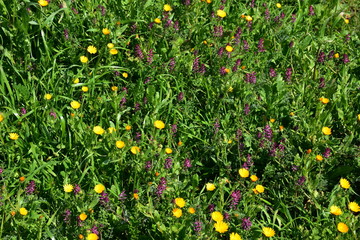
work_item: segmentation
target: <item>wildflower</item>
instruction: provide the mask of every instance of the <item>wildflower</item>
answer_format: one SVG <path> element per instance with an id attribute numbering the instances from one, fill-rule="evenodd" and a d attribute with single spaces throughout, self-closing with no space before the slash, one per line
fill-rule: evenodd
<path id="1" fill-rule="evenodd" d="M 250 179 L 252 182 L 256 182 L 258 179 L 259 178 L 255 175 L 251 175 L 250 178 Z"/>
<path id="2" fill-rule="evenodd" d="M 279 8 L 281 8 L 282 7 L 280 3 L 276 3 L 276 7 Z"/>
<path id="3" fill-rule="evenodd" d="M 96 47 L 92 45 L 90 45 L 89 47 L 88 45 L 87 51 L 91 54 L 95 54 L 97 51 Z"/>
<path id="4" fill-rule="evenodd" d="M 219 211 L 215 211 L 211 213 L 211 218 L 216 222 L 218 222 L 223 221 L 224 217 L 223 216 Z"/>
<path id="5" fill-rule="evenodd" d="M 216 188 L 216 186 L 212 183 L 207 183 L 206 186 L 207 191 L 214 191 Z"/>
<path id="6" fill-rule="evenodd" d="M 133 193 L 133 196 L 135 200 L 138 200 L 139 198 L 139 194 L 137 193 Z"/>
<path id="7" fill-rule="evenodd" d="M 250 22 L 254 19 L 252 17 L 248 15 L 248 16 L 245 17 L 245 20 L 249 22 Z"/>
<path id="8" fill-rule="evenodd" d="M 103 28 L 102 31 L 102 32 L 104 35 L 108 35 L 112 32 L 107 28 Z"/>
<path id="9" fill-rule="evenodd" d="M 323 159 L 324 158 L 320 155 L 316 155 L 316 160 L 318 161 L 322 161 Z"/>
<path id="10" fill-rule="evenodd" d="M 154 123 L 154 126 L 159 129 L 161 129 L 165 128 L 165 123 L 164 122 L 160 120 L 156 120 Z"/>
<path id="11" fill-rule="evenodd" d="M 109 201 L 110 201 L 108 196 L 108 192 L 107 194 L 104 190 L 101 194 L 100 192 L 99 200 L 100 204 L 104 206 L 106 206 Z"/>
<path id="12" fill-rule="evenodd" d="M 87 63 L 88 62 L 88 58 L 86 56 L 82 56 L 81 55 L 80 60 L 82 63 Z"/>
<path id="13" fill-rule="evenodd" d="M 98 235 L 94 233 L 90 233 L 89 235 L 88 233 L 87 240 L 98 240 L 99 239 Z"/>
<path id="14" fill-rule="evenodd" d="M 103 192 L 105 190 L 105 186 L 101 184 L 97 184 L 94 188 L 95 192 L 99 193 L 99 194 Z"/>
<path id="15" fill-rule="evenodd" d="M 71 211 L 68 209 L 66 209 L 63 215 L 64 217 L 64 219 L 63 219 L 66 224 L 69 224 L 70 222 Z"/>
<path id="16" fill-rule="evenodd" d="M 125 72 L 123 74 L 122 72 L 122 76 L 125 78 L 128 78 L 128 74 L 129 73 Z"/>
<path id="17" fill-rule="evenodd" d="M 325 86 L 325 79 L 324 78 L 320 78 L 319 81 L 319 86 L 317 87 L 321 88 L 324 88 Z"/>
<path id="18" fill-rule="evenodd" d="M 292 75 L 292 68 L 287 68 L 285 73 L 286 77 L 287 82 L 288 81 L 291 81 Z"/>
<path id="19" fill-rule="evenodd" d="M 202 223 L 200 221 L 196 221 L 195 223 L 194 221 L 194 231 L 196 232 L 200 232 L 202 229 Z"/>
<path id="20" fill-rule="evenodd" d="M 172 163 L 173 165 L 172 160 L 171 158 L 166 158 L 165 161 L 164 167 L 165 169 L 169 169 L 172 168 Z"/>
<path id="21" fill-rule="evenodd" d="M 230 234 L 230 240 L 242 240 L 241 236 L 237 233 L 234 233 L 234 232 Z"/>
<path id="22" fill-rule="evenodd" d="M 342 233 L 347 233 L 349 229 L 347 225 L 345 223 L 341 222 L 339 224 L 338 222 L 337 229 L 338 231 Z"/>
<path id="23" fill-rule="evenodd" d="M 218 221 L 220 222 L 216 222 L 214 225 L 216 231 L 220 233 L 224 233 L 228 231 L 228 224 L 222 221 Z"/>
<path id="24" fill-rule="evenodd" d="M 263 227 L 262 229 L 262 233 L 267 237 L 272 237 L 276 234 L 275 233 L 274 229 L 273 229 L 269 227 Z"/>
<path id="25" fill-rule="evenodd" d="M 119 194 L 119 200 L 121 201 L 125 201 L 127 198 L 127 194 L 125 192 L 125 190 L 123 191 Z"/>
<path id="26" fill-rule="evenodd" d="M 125 147 L 125 143 L 123 141 L 119 140 L 120 141 L 116 141 L 116 147 L 120 149 L 124 148 Z"/>
<path id="27" fill-rule="evenodd" d="M 244 230 L 250 230 L 250 229 L 252 225 L 252 221 L 251 223 L 250 217 L 246 217 L 242 219 L 242 223 L 241 225 Z"/>
<path id="28" fill-rule="evenodd" d="M 220 18 L 224 18 L 226 16 L 226 12 L 222 10 L 218 9 L 220 10 L 217 10 L 217 16 L 222 17 Z"/>
<path id="29" fill-rule="evenodd" d="M 262 185 L 256 185 L 255 189 L 253 189 L 254 193 L 256 194 L 263 193 L 265 189 L 264 188 Z"/>
<path id="30" fill-rule="evenodd" d="M 324 63 L 325 61 L 325 57 L 326 57 L 325 53 L 321 51 L 318 56 L 317 61 L 320 63 Z"/>
<path id="31" fill-rule="evenodd" d="M 342 212 L 340 208 L 338 206 L 332 205 L 330 208 L 330 213 L 334 215 L 338 215 L 337 216 L 342 214 Z"/>
<path id="32" fill-rule="evenodd" d="M 83 221 L 87 219 L 87 215 L 85 213 L 81 213 L 79 216 L 79 218 L 82 222 Z"/>
<path id="33" fill-rule="evenodd" d="M 108 43 L 107 46 L 109 49 L 114 48 L 114 44 L 112 43 Z"/>
<path id="34" fill-rule="evenodd" d="M 80 108 L 81 104 L 77 101 L 72 101 L 70 104 L 73 109 L 77 109 Z"/>
<path id="35" fill-rule="evenodd" d="M 238 170 L 240 177 L 245 178 L 249 177 L 249 172 L 246 168 L 242 168 Z"/>
<path id="36" fill-rule="evenodd" d="M 118 87 L 117 86 L 113 86 L 112 85 L 111 90 L 115 92 L 116 91 L 118 91 Z"/>
<path id="37" fill-rule="evenodd" d="M 279 130 L 282 131 L 284 130 L 284 126 L 279 126 Z"/>
<path id="38" fill-rule="evenodd" d="M 49 2 L 45 0 L 39 0 L 38 2 L 40 6 L 44 7 L 48 5 Z"/>
<path id="39" fill-rule="evenodd" d="M 355 202 L 350 202 L 348 205 L 348 207 L 351 211 L 356 212 L 360 212 L 360 206 Z"/>
<path id="40" fill-rule="evenodd" d="M 113 48 L 109 50 L 109 52 L 111 55 L 115 55 L 118 54 L 118 50 L 114 48 Z"/>
<path id="41" fill-rule="evenodd" d="M 340 57 L 339 53 L 335 53 L 334 56 L 334 58 L 339 58 Z"/>
<path id="42" fill-rule="evenodd" d="M 86 86 L 84 86 L 81 88 L 83 92 L 88 92 L 89 88 Z"/>
<path id="43" fill-rule="evenodd" d="M 188 212 L 191 214 L 193 214 L 197 211 L 192 207 L 191 206 L 188 210 Z"/>
<path id="44" fill-rule="evenodd" d="M 228 52 L 232 52 L 233 51 L 233 47 L 232 47 L 228 45 L 228 46 L 225 47 L 225 50 Z"/>
<path id="45" fill-rule="evenodd" d="M 81 191 L 81 189 L 79 185 L 77 184 L 76 183 L 73 191 L 74 195 L 76 195 L 80 193 Z"/>
<path id="46" fill-rule="evenodd" d="M 28 212 L 26 208 L 20 208 L 19 212 L 20 212 L 21 215 L 25 216 L 29 213 Z"/>
<path id="47" fill-rule="evenodd" d="M 349 19 L 345 18 L 344 21 L 346 24 L 349 24 Z"/>
<path id="48" fill-rule="evenodd" d="M 297 181 L 297 183 L 296 184 L 300 186 L 303 185 L 306 180 L 307 179 L 303 176 L 301 176 Z"/>
<path id="49" fill-rule="evenodd" d="M 171 11 L 172 9 L 170 5 L 169 4 L 165 4 L 163 8 L 164 11 L 167 12 Z"/>
<path id="50" fill-rule="evenodd" d="M 108 130 L 109 134 L 110 133 L 116 132 L 116 128 L 113 127 L 109 127 Z"/>
<path id="51" fill-rule="evenodd" d="M 140 152 L 140 148 L 136 146 L 132 146 L 130 150 L 132 154 L 133 153 L 135 155 Z"/>
<path id="52" fill-rule="evenodd" d="M 185 206 L 186 203 L 184 199 L 182 198 L 176 198 L 175 201 L 174 201 L 177 206 L 181 208 Z"/>
<path id="53" fill-rule="evenodd" d="M 349 189 L 350 188 L 350 184 L 348 180 L 343 178 L 341 178 L 340 181 L 340 186 L 345 189 Z"/>
<path id="54" fill-rule="evenodd" d="M 1 122 L 5 119 L 4 115 L 0 112 L 0 122 Z"/>
<path id="55" fill-rule="evenodd" d="M 174 208 L 172 211 L 174 217 L 175 216 L 176 218 L 180 218 L 182 215 L 182 210 L 178 208 Z"/>
<path id="56" fill-rule="evenodd" d="M 81 234 L 79 234 L 78 237 L 80 239 L 84 239 L 84 236 Z"/>
<path id="57" fill-rule="evenodd" d="M 183 163 L 184 168 L 188 168 L 192 167 L 191 160 L 187 158 L 184 160 L 184 165 Z"/>
<path id="58" fill-rule="evenodd" d="M 29 195 L 33 194 L 36 188 L 35 180 L 34 182 L 33 180 L 31 181 L 30 182 L 26 188 L 25 192 Z"/>
<path id="59" fill-rule="evenodd" d="M 322 129 L 322 133 L 325 135 L 331 135 L 331 129 L 328 127 L 323 127 Z"/>
<path id="60" fill-rule="evenodd" d="M 315 15 L 314 8 L 311 4 L 309 7 L 309 16 L 311 16 Z"/>
<path id="61" fill-rule="evenodd" d="M 160 182 L 157 188 L 156 193 L 158 196 L 159 198 L 163 193 L 163 192 L 166 188 L 166 179 L 163 177 L 161 177 Z"/>
<path id="62" fill-rule="evenodd" d="M 264 48 L 264 40 L 265 39 L 261 38 L 258 43 L 258 47 L 257 45 L 258 49 L 258 52 L 265 52 L 266 50 Z"/>
<path id="63" fill-rule="evenodd" d="M 344 64 L 349 63 L 350 62 L 349 58 L 347 54 L 343 54 L 343 59 L 342 60 Z"/>
<path id="64" fill-rule="evenodd" d="M 167 154 L 171 154 L 173 152 L 171 148 L 165 148 L 165 153 Z"/>
<path id="65" fill-rule="evenodd" d="M 45 94 L 44 98 L 47 100 L 51 100 L 52 96 L 51 94 Z"/>
<path id="66" fill-rule="evenodd" d="M 22 175 L 19 179 L 20 182 L 24 182 L 25 181 L 25 177 L 23 176 Z"/>
<path id="67" fill-rule="evenodd" d="M 96 126 L 93 128 L 93 132 L 98 135 L 101 135 L 105 133 L 105 130 L 100 126 Z"/>
<path id="68" fill-rule="evenodd" d="M 251 83 L 254 84 L 256 83 L 256 72 L 251 72 L 253 73 L 246 73 L 245 78 L 245 82 Z"/>
<path id="69" fill-rule="evenodd" d="M 9 138 L 12 140 L 17 140 L 19 137 L 20 136 L 16 133 L 9 133 Z"/>
<path id="70" fill-rule="evenodd" d="M 65 184 L 63 187 L 65 192 L 72 192 L 74 188 L 73 185 L 69 184 Z"/>
<path id="71" fill-rule="evenodd" d="M 155 18 L 154 21 L 155 23 L 160 24 L 161 22 L 162 21 L 158 18 Z"/>

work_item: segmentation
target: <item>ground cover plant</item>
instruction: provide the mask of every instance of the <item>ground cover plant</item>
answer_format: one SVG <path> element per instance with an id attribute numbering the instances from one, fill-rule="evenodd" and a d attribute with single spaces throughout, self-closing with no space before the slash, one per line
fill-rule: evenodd
<path id="1" fill-rule="evenodd" d="M 0 239 L 268 239 L 357 239 L 359 234 L 360 190 L 360 130 L 359 3 L 354 0 L 290 0 L 284 1 L 236 0 L 121 0 L 62 0 L 18 1 L 0 1 L 0 210 L 1 217 Z"/>

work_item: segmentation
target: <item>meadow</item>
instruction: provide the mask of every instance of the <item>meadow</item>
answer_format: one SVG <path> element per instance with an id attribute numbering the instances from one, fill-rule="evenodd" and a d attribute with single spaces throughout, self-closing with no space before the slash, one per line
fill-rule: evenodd
<path id="1" fill-rule="evenodd" d="M 128 0 L 3 0 L 0 4 L 0 239 L 88 239 L 157 239 L 224 239 L 228 240 L 279 239 L 342 239 L 356 240 L 360 234 L 360 73 L 359 2 L 355 0 Z"/>

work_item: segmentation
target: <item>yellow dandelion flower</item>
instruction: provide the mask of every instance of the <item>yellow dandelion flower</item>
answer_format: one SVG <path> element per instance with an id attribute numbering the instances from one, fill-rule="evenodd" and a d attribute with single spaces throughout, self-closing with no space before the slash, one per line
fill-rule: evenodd
<path id="1" fill-rule="evenodd" d="M 95 46 L 91 45 L 89 47 L 88 45 L 87 51 L 91 54 L 96 54 L 97 50 L 97 48 Z"/>
<path id="2" fill-rule="evenodd" d="M 164 11 L 168 12 L 172 10 L 171 6 L 169 4 L 165 4 L 163 8 Z"/>
<path id="3" fill-rule="evenodd" d="M 88 92 L 89 90 L 90 89 L 86 86 L 84 86 L 81 88 L 83 92 Z"/>
<path id="4" fill-rule="evenodd" d="M 251 175 L 250 178 L 250 179 L 252 182 L 256 182 L 258 179 L 259 178 L 255 175 Z"/>
<path id="5" fill-rule="evenodd" d="M 165 153 L 167 154 L 171 154 L 173 152 L 171 148 L 165 148 Z"/>
<path id="6" fill-rule="evenodd" d="M 116 141 L 116 147 L 120 149 L 124 148 L 125 146 L 125 142 L 123 141 Z"/>
<path id="7" fill-rule="evenodd" d="M 279 8 L 281 8 L 282 7 L 280 3 L 276 3 L 276 7 Z"/>
<path id="8" fill-rule="evenodd" d="M 226 12 L 220 9 L 218 10 L 217 11 L 217 16 L 221 17 L 219 18 L 224 18 L 226 16 Z"/>
<path id="9" fill-rule="evenodd" d="M 181 208 L 183 208 L 184 207 L 186 203 L 184 199 L 182 198 L 176 198 L 174 201 L 177 206 Z"/>
<path id="10" fill-rule="evenodd" d="M 118 87 L 116 86 L 112 86 L 111 89 L 113 91 L 118 91 Z"/>
<path id="11" fill-rule="evenodd" d="M 102 32 L 104 35 L 108 35 L 112 32 L 107 28 L 103 28 L 102 31 Z"/>
<path id="12" fill-rule="evenodd" d="M 51 100 L 52 96 L 51 94 L 45 94 L 44 98 L 47 100 Z"/>
<path id="13" fill-rule="evenodd" d="M 65 192 L 72 192 L 74 188 L 73 185 L 69 184 L 65 184 L 63 187 Z"/>
<path id="14" fill-rule="evenodd" d="M 81 55 L 80 60 L 82 63 L 87 63 L 88 62 L 88 58 L 86 56 L 82 56 Z"/>
<path id="15" fill-rule="evenodd" d="M 154 123 L 154 126 L 159 129 L 161 129 L 165 128 L 165 123 L 164 122 L 160 120 L 156 120 Z"/>
<path id="16" fill-rule="evenodd" d="M 109 50 L 109 52 L 111 55 L 115 55 L 118 54 L 118 50 L 114 48 L 113 48 Z"/>
<path id="17" fill-rule="evenodd" d="M 240 177 L 245 178 L 249 177 L 249 173 L 250 174 L 248 170 L 244 168 L 240 168 L 242 169 L 239 169 L 239 173 Z"/>
<path id="18" fill-rule="evenodd" d="M 214 225 L 216 231 L 220 233 L 224 233 L 228 231 L 228 226 L 229 228 L 228 224 L 222 221 L 218 221 L 220 222 L 216 222 Z"/>
<path id="19" fill-rule="evenodd" d="M 79 83 L 79 78 L 77 78 L 73 80 L 74 85 L 75 84 Z"/>
<path id="20" fill-rule="evenodd" d="M 254 19 L 250 16 L 246 16 L 245 19 L 245 20 L 249 22 L 253 20 Z"/>
<path id="21" fill-rule="evenodd" d="M 349 24 L 349 19 L 344 19 L 344 22 L 347 24 Z"/>
<path id="22" fill-rule="evenodd" d="M 270 120 L 271 123 L 274 123 L 276 120 L 272 118 Z"/>
<path id="23" fill-rule="evenodd" d="M 128 74 L 129 73 L 125 72 L 123 74 L 122 72 L 122 76 L 125 78 L 128 78 Z"/>
<path id="24" fill-rule="evenodd" d="M 79 234 L 78 237 L 80 239 L 84 239 L 84 236 L 81 234 Z"/>
<path id="25" fill-rule="evenodd" d="M 339 53 L 335 53 L 334 56 L 334 58 L 339 58 L 340 57 Z"/>
<path id="26" fill-rule="evenodd" d="M 264 186 L 260 185 L 256 185 L 256 187 L 255 188 L 258 193 L 263 193 L 265 189 Z"/>
<path id="27" fill-rule="evenodd" d="M 94 188 L 95 192 L 99 193 L 99 194 L 103 192 L 105 190 L 105 186 L 101 184 L 97 184 Z"/>
<path id="28" fill-rule="evenodd" d="M 341 222 L 339 224 L 338 222 L 337 229 L 338 231 L 342 233 L 347 233 L 349 229 L 347 225 L 345 223 Z"/>
<path id="29" fill-rule="evenodd" d="M 360 206 L 355 202 L 350 202 L 348 205 L 348 207 L 351 211 L 356 212 L 360 212 Z"/>
<path id="30" fill-rule="evenodd" d="M 77 101 L 72 101 L 70 104 L 73 109 L 77 109 L 80 108 L 81 104 Z"/>
<path id="31" fill-rule="evenodd" d="M 1 112 L 0 114 L 0 122 L 2 122 L 5 118 L 5 117 Z"/>
<path id="32" fill-rule="evenodd" d="M 20 208 L 19 211 L 21 215 L 26 216 L 28 214 L 28 210 L 25 208 Z"/>
<path id="33" fill-rule="evenodd" d="M 100 126 L 96 126 L 93 128 L 93 132 L 98 135 L 101 135 L 105 133 L 105 130 Z"/>
<path id="34" fill-rule="evenodd" d="M 178 146 L 182 146 L 183 144 L 182 140 L 181 142 L 180 140 L 177 144 Z"/>
<path id="35" fill-rule="evenodd" d="M 197 211 L 193 208 L 191 206 L 188 210 L 188 212 L 191 214 L 193 214 Z"/>
<path id="36" fill-rule="evenodd" d="M 322 133 L 325 135 L 331 135 L 332 131 L 331 133 L 331 128 L 327 127 L 323 127 L 322 129 Z"/>
<path id="37" fill-rule="evenodd" d="M 207 191 L 212 191 L 216 189 L 216 186 L 212 183 L 207 183 L 206 186 Z"/>
<path id="38" fill-rule="evenodd" d="M 87 240 L 98 240 L 99 239 L 98 235 L 94 233 L 90 233 L 89 235 L 88 233 Z"/>
<path id="39" fill-rule="evenodd" d="M 17 140 L 19 137 L 20 136 L 16 133 L 9 133 L 9 138 L 12 140 Z"/>
<path id="40" fill-rule="evenodd" d="M 114 44 L 112 43 L 108 43 L 107 46 L 109 49 L 114 48 Z"/>
<path id="41" fill-rule="evenodd" d="M 83 221 L 87 219 L 87 215 L 85 213 L 81 213 L 79 216 L 79 218 L 82 222 Z"/>
<path id="42" fill-rule="evenodd" d="M 140 148 L 136 146 L 132 146 L 130 150 L 132 154 L 133 153 L 135 155 L 139 153 L 140 152 Z"/>
<path id="43" fill-rule="evenodd" d="M 228 45 L 229 46 L 226 46 L 225 50 L 228 52 L 232 52 L 233 51 L 233 47 Z"/>
<path id="44" fill-rule="evenodd" d="M 272 237 L 276 234 L 275 233 L 274 229 L 273 229 L 269 227 L 263 227 L 262 229 L 262 233 L 267 237 Z"/>
<path id="45" fill-rule="evenodd" d="M 155 23 L 160 24 L 161 22 L 162 21 L 158 18 L 155 18 L 154 21 Z"/>
<path id="46" fill-rule="evenodd" d="M 138 193 L 134 193 L 133 196 L 135 200 L 138 200 L 139 198 L 139 194 Z"/>
<path id="47" fill-rule="evenodd" d="M 40 6 L 44 7 L 48 5 L 50 3 L 48 1 L 44 0 L 39 0 L 38 2 Z"/>
<path id="48" fill-rule="evenodd" d="M 330 207 L 330 213 L 334 215 L 338 215 L 337 216 L 342 214 L 342 210 L 337 206 L 333 205 Z"/>
<path id="49" fill-rule="evenodd" d="M 116 132 L 116 128 L 113 127 L 109 127 L 108 130 L 109 134 L 110 133 Z"/>
<path id="50" fill-rule="evenodd" d="M 234 232 L 230 234 L 230 240 L 242 240 L 241 236 L 237 233 L 234 233 Z"/>
<path id="51" fill-rule="evenodd" d="M 320 155 L 316 155 L 316 160 L 318 161 L 322 161 L 323 159 L 324 158 Z"/>
<path id="52" fill-rule="evenodd" d="M 175 208 L 172 210 L 173 216 L 175 216 L 176 218 L 180 218 L 182 215 L 182 210 L 179 208 Z"/>
<path id="53" fill-rule="evenodd" d="M 219 211 L 215 211 L 211 213 L 211 218 L 216 222 L 218 222 L 223 221 L 224 217 L 223 216 Z"/>
<path id="54" fill-rule="evenodd" d="M 129 125 L 126 125 L 125 128 L 126 131 L 129 131 L 133 128 Z"/>
<path id="55" fill-rule="evenodd" d="M 350 184 L 348 180 L 343 178 L 341 178 L 340 181 L 340 186 L 345 189 L 349 189 L 350 188 Z"/>

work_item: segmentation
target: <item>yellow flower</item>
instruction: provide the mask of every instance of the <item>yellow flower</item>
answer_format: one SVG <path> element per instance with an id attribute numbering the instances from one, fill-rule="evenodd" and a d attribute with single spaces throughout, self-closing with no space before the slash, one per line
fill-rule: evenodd
<path id="1" fill-rule="evenodd" d="M 233 51 L 233 47 L 232 47 L 228 45 L 229 46 L 226 46 L 225 50 L 228 52 L 232 52 Z"/>
<path id="2" fill-rule="evenodd" d="M 40 6 L 44 7 L 48 5 L 48 1 L 44 0 L 39 0 L 38 2 Z"/>
<path id="3" fill-rule="evenodd" d="M 258 179 L 259 178 L 255 175 L 251 175 L 250 178 L 252 182 L 256 182 Z"/>
<path id="4" fill-rule="evenodd" d="M 73 185 L 69 184 L 66 184 L 62 187 L 64 187 L 64 191 L 67 192 L 72 192 L 74 188 Z"/>
<path id="5" fill-rule="evenodd" d="M 220 9 L 218 10 L 217 11 L 217 16 L 222 17 L 220 18 L 224 18 L 226 16 L 226 12 Z"/>
<path id="6" fill-rule="evenodd" d="M 355 202 L 350 202 L 348 205 L 348 207 L 351 211 L 356 212 L 360 212 L 360 206 Z"/>
<path id="7" fill-rule="evenodd" d="M 357 115 L 358 121 L 360 121 L 360 114 Z M 1 119 L 0 121 L 1 123 Z M 0 113 L 0 115 L 1 115 L 1 114 Z"/>
<path id="8" fill-rule="evenodd" d="M 0 114 L 0 122 L 2 122 L 5 118 L 3 114 L 1 112 Z"/>
<path id="9" fill-rule="evenodd" d="M 113 91 L 117 91 L 118 89 L 118 87 L 116 86 L 112 86 L 111 89 Z"/>
<path id="10" fill-rule="evenodd" d="M 122 141 L 116 141 L 116 147 L 120 149 L 124 148 L 125 147 L 125 143 Z"/>
<path id="11" fill-rule="evenodd" d="M 79 83 L 79 78 L 77 78 L 73 80 L 74 85 L 75 84 Z"/>
<path id="12" fill-rule="evenodd" d="M 90 45 L 89 47 L 88 45 L 87 51 L 91 54 L 95 54 L 97 51 L 96 47 L 92 45 Z"/>
<path id="13" fill-rule="evenodd" d="M 316 158 L 317 161 L 322 161 L 323 159 L 324 158 L 320 155 L 317 155 Z"/>
<path id="14" fill-rule="evenodd" d="M 294 112 L 290 112 L 290 116 L 295 116 L 295 113 Z"/>
<path id="15" fill-rule="evenodd" d="M 282 7 L 280 3 L 277 3 L 276 6 L 277 8 L 281 8 Z"/>
<path id="16" fill-rule="evenodd" d="M 344 19 L 344 22 L 347 24 L 349 24 L 349 19 Z"/>
<path id="17" fill-rule="evenodd" d="M 171 148 L 165 148 L 165 153 L 167 154 L 171 154 L 173 152 Z"/>
<path id="18" fill-rule="evenodd" d="M 101 184 L 97 184 L 94 188 L 95 192 L 99 193 L 99 194 L 103 192 L 105 190 L 105 186 Z"/>
<path id="19" fill-rule="evenodd" d="M 110 133 L 116 132 L 116 128 L 113 127 L 109 127 L 108 130 L 109 134 Z"/>
<path id="20" fill-rule="evenodd" d="M 249 22 L 253 20 L 254 19 L 250 16 L 246 16 L 245 19 L 245 20 Z"/>
<path id="21" fill-rule="evenodd" d="M 182 210 L 178 208 L 174 208 L 172 211 L 174 217 L 175 216 L 176 218 L 180 218 L 182 215 Z"/>
<path id="22" fill-rule="evenodd" d="M 28 212 L 26 208 L 20 208 L 19 212 L 20 212 L 21 215 L 25 216 L 29 213 Z"/>
<path id="23" fill-rule="evenodd" d="M 350 188 L 350 184 L 348 180 L 343 178 L 341 178 L 340 181 L 340 186 L 345 189 L 349 189 Z"/>
<path id="24" fill-rule="evenodd" d="M 337 206 L 333 205 L 330 207 L 330 213 L 334 215 L 338 215 L 337 216 L 342 214 L 342 210 Z"/>
<path id="25" fill-rule="evenodd" d="M 215 211 L 211 213 L 211 218 L 216 222 L 218 222 L 223 221 L 224 217 L 223 216 L 219 211 Z"/>
<path id="26" fill-rule="evenodd" d="M 240 169 L 239 170 L 239 174 L 242 178 L 246 178 L 249 177 L 249 171 L 247 169 L 243 168 L 242 168 Z"/>
<path id="27" fill-rule="evenodd" d="M 339 58 L 340 57 L 339 53 L 335 53 L 334 56 L 334 58 Z"/>
<path id="28" fill-rule="evenodd" d="M 44 98 L 47 100 L 50 100 L 52 97 L 52 95 L 50 94 L 45 94 Z"/>
<path id="29" fill-rule="evenodd" d="M 271 123 L 274 123 L 276 120 L 272 118 L 270 120 Z"/>
<path id="30" fill-rule="evenodd" d="M 81 234 L 79 234 L 78 237 L 80 239 L 84 239 L 84 236 Z"/>
<path id="31" fill-rule="evenodd" d="M 265 189 L 264 188 L 262 185 L 256 185 L 256 187 L 255 188 L 258 193 L 263 193 Z"/>
<path id="32" fill-rule="evenodd" d="M 88 58 L 86 56 L 82 56 L 81 55 L 80 60 L 82 63 L 87 63 L 88 62 Z"/>
<path id="33" fill-rule="evenodd" d="M 216 231 L 220 233 L 224 233 L 228 231 L 228 224 L 222 221 L 218 221 L 220 222 L 216 222 L 214 225 Z"/>
<path id="34" fill-rule="evenodd" d="M 136 201 L 137 199 L 138 201 L 139 197 L 138 193 L 134 193 L 133 196 Z"/>
<path id="35" fill-rule="evenodd" d="M 262 233 L 267 237 L 272 237 L 276 234 L 275 233 L 274 229 L 273 229 L 269 227 L 263 227 L 262 229 Z"/>
<path id="36" fill-rule="evenodd" d="M 159 18 L 155 18 L 154 21 L 154 22 L 158 24 L 162 22 L 161 21 Z"/>
<path id="37" fill-rule="evenodd" d="M 98 235 L 94 233 L 90 233 L 89 235 L 88 233 L 87 240 L 98 240 L 99 239 Z"/>
<path id="38" fill-rule="evenodd" d="M 323 98 L 322 96 L 319 100 L 324 104 L 330 103 L 328 102 L 331 101 L 327 98 Z"/>
<path id="39" fill-rule="evenodd" d="M 178 146 L 182 146 L 183 144 L 182 140 L 181 142 L 180 140 L 177 144 Z"/>
<path id="40" fill-rule="evenodd" d="M 70 104 L 73 109 L 77 109 L 80 108 L 81 104 L 77 101 L 72 101 Z"/>
<path id="41" fill-rule="evenodd" d="M 129 125 L 126 125 L 125 128 L 126 131 L 129 131 L 133 128 Z"/>
<path id="42" fill-rule="evenodd" d="M 280 125 L 282 126 L 279 126 L 279 130 L 282 131 L 283 131 L 284 127 L 285 126 Z"/>
<path id="43" fill-rule="evenodd" d="M 323 127 L 322 130 L 323 134 L 326 135 L 331 135 L 331 129 L 328 127 Z"/>
<path id="44" fill-rule="evenodd" d="M 100 126 L 96 126 L 93 128 L 93 132 L 96 134 L 100 135 L 104 133 L 106 131 Z"/>
<path id="45" fill-rule="evenodd" d="M 349 229 L 347 225 L 345 223 L 341 222 L 339 224 L 338 222 L 337 229 L 338 231 L 342 233 L 347 233 Z"/>
<path id="46" fill-rule="evenodd" d="M 230 240 L 242 240 L 241 236 L 237 233 L 231 233 L 230 236 Z"/>
<path id="47" fill-rule="evenodd" d="M 181 208 L 185 206 L 186 203 L 184 199 L 182 198 L 176 198 L 175 200 L 175 204 L 179 207 Z"/>
<path id="48" fill-rule="evenodd" d="M 136 154 L 140 152 L 140 148 L 136 146 L 132 146 L 130 150 L 132 152 L 130 153 Z"/>
<path id="49" fill-rule="evenodd" d="M 85 213 L 81 213 L 79 217 L 80 220 L 83 221 L 87 219 L 87 215 Z"/>
<path id="50" fill-rule="evenodd" d="M 164 122 L 160 120 L 156 120 L 154 123 L 154 126 L 159 129 L 161 129 L 165 128 L 165 126 Z"/>
<path id="51" fill-rule="evenodd" d="M 193 214 L 197 211 L 193 208 L 191 206 L 188 210 L 188 212 L 191 214 Z"/>
<path id="52" fill-rule="evenodd" d="M 109 53 L 112 55 L 114 55 L 118 54 L 118 50 L 114 48 L 110 49 Z"/>
<path id="53" fill-rule="evenodd" d="M 122 76 L 125 78 L 129 77 L 128 76 L 128 74 L 129 73 L 126 72 L 122 73 Z"/>
<path id="54" fill-rule="evenodd" d="M 171 6 L 169 4 L 165 4 L 163 8 L 164 11 L 168 12 L 172 10 Z"/>
<path id="55" fill-rule="evenodd" d="M 227 91 L 229 92 L 233 92 L 233 87 L 230 86 Z"/>
<path id="56" fill-rule="evenodd" d="M 103 28 L 102 31 L 102 32 L 104 35 L 108 35 L 112 32 L 107 28 Z"/>
<path id="57" fill-rule="evenodd" d="M 212 1 L 210 0 L 206 0 L 206 1 L 209 5 Z"/>
<path id="58" fill-rule="evenodd" d="M 216 189 L 215 185 L 212 183 L 208 183 L 206 184 L 206 188 L 208 191 L 212 191 Z"/>
<path id="59" fill-rule="evenodd" d="M 87 86 L 83 86 L 82 89 L 83 92 L 88 92 L 89 88 Z"/>
<path id="60" fill-rule="evenodd" d="M 112 43 L 108 43 L 107 46 L 109 49 L 114 48 L 114 44 Z"/>
<path id="61" fill-rule="evenodd" d="M 19 137 L 20 136 L 16 133 L 10 133 L 9 136 L 10 139 L 13 140 L 17 140 Z"/>

